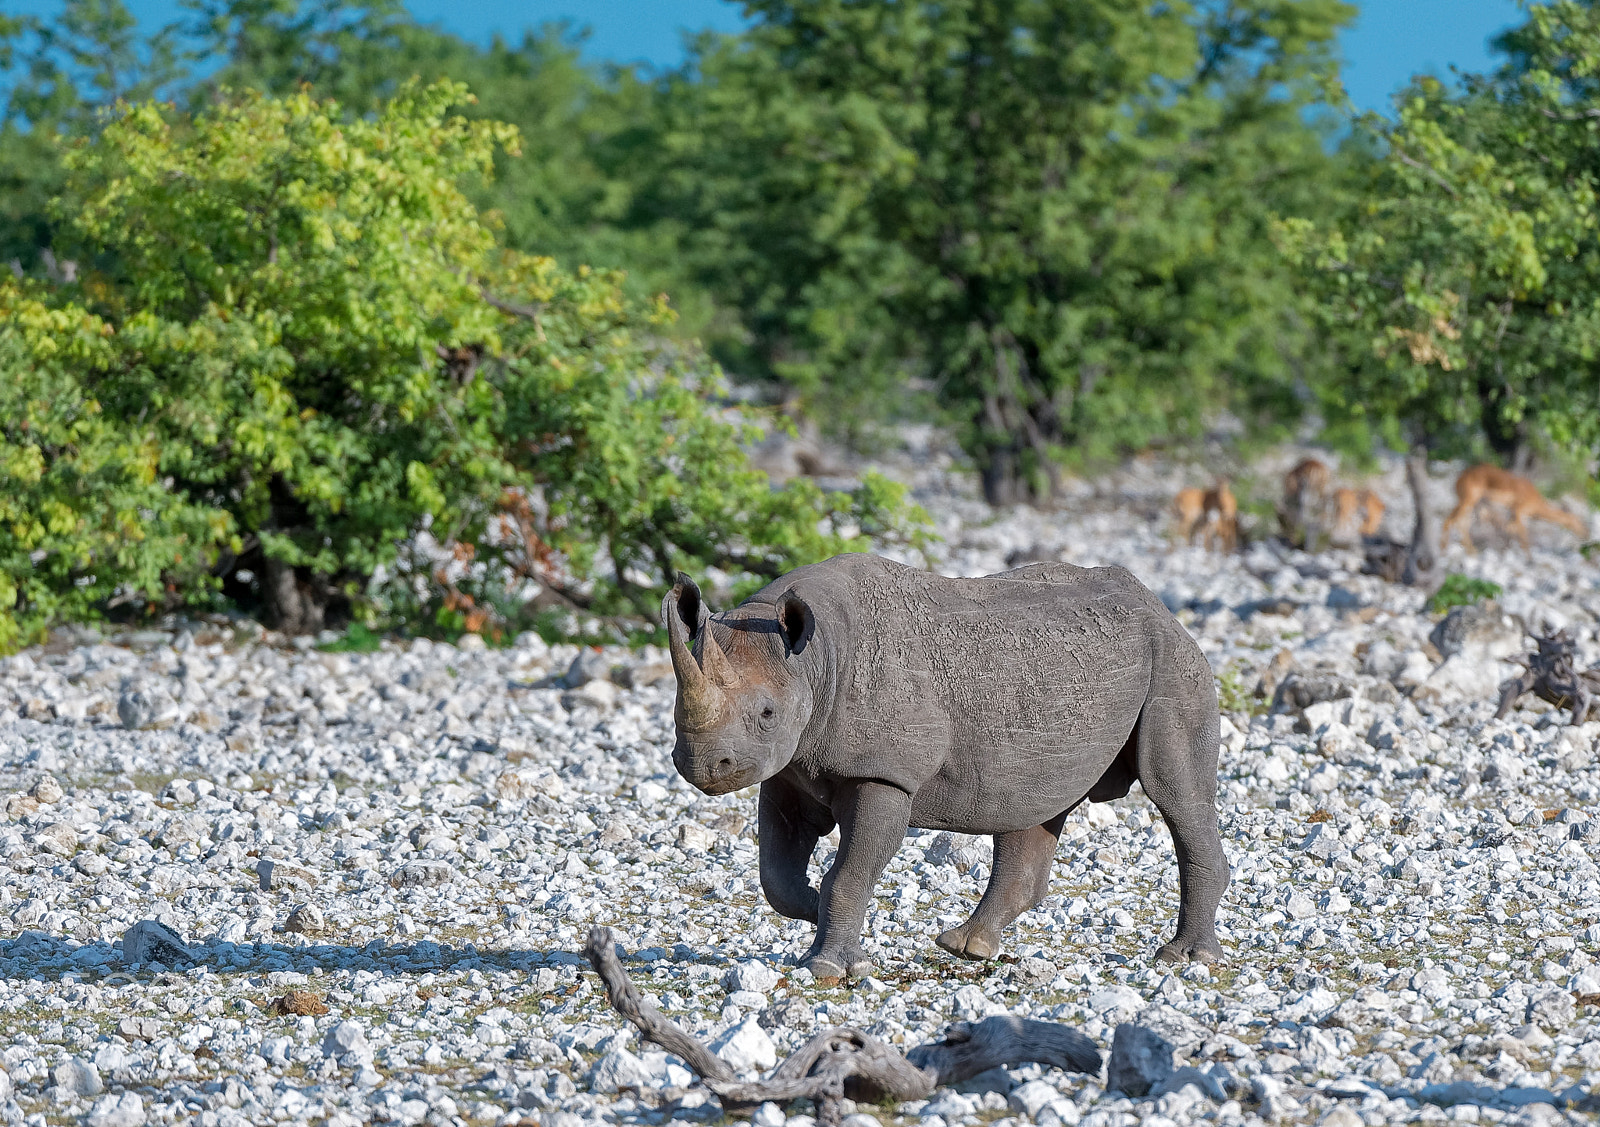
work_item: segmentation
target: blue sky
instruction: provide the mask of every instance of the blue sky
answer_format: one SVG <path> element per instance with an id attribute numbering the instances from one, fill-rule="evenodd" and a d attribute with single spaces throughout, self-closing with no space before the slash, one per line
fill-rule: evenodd
<path id="1" fill-rule="evenodd" d="M 1444 76 L 1452 64 L 1466 71 L 1489 67 L 1488 39 L 1520 18 L 1515 0 L 1366 0 L 1356 26 L 1346 32 L 1342 42 L 1347 87 L 1356 106 L 1387 111 L 1390 95 L 1412 75 L 1426 70 Z M 592 29 L 587 49 L 590 57 L 671 65 L 681 60 L 683 33 L 708 27 L 733 31 L 741 25 L 740 5 L 722 0 L 408 0 L 408 6 L 418 17 L 475 40 L 485 40 L 496 31 L 515 39 L 523 29 L 561 18 Z M 158 27 L 181 14 L 174 0 L 129 0 L 129 5 L 142 22 Z M 0 0 L 4 10 L 48 13 L 58 9 L 59 0 Z"/>

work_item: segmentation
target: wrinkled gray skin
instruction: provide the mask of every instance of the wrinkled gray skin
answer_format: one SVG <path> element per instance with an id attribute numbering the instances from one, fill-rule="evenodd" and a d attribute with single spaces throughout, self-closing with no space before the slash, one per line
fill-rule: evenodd
<path id="1" fill-rule="evenodd" d="M 684 778 L 709 795 L 759 784 L 760 876 L 766 899 L 783 916 L 816 922 L 818 935 L 802 963 L 820 977 L 867 973 L 859 938 L 875 884 L 910 827 L 994 835 L 993 875 L 972 918 L 938 937 L 939 946 L 964 957 L 987 960 L 999 953 L 1002 929 L 1044 897 L 1063 819 L 1078 803 L 1122 798 L 1137 778 L 1172 832 L 1180 878 L 1177 936 L 1156 953 L 1161 960 L 1210 962 L 1221 955 L 1213 920 L 1228 879 L 1215 808 L 1219 715 L 1212 673 L 1196 644 L 1160 602 L 1126 570 L 1041 563 L 977 580 L 945 578 L 868 555 L 845 555 L 791 571 L 734 609 L 711 616 L 694 582 L 682 574 L 662 606 L 678 680 L 674 763 Z M 838 825 L 841 839 L 835 862 L 815 890 L 806 868 L 818 839 Z"/>

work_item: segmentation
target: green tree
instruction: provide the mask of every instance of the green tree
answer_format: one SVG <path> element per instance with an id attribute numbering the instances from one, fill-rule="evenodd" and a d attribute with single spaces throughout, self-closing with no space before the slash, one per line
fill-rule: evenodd
<path id="1" fill-rule="evenodd" d="M 909 376 L 928 379 L 979 466 L 991 501 L 1049 496 L 1063 460 L 1116 452 L 1196 430 L 1220 407 L 1285 409 L 1305 337 L 1269 234 L 1275 211 L 1312 210 L 1330 178 L 1321 135 L 1303 119 L 1333 78 L 1332 37 L 1353 10 L 1337 0 L 1127 4 L 1098 0 L 961 0 L 951 3 L 860 4 L 842 0 L 760 0 L 746 6 L 757 22 L 743 36 L 706 38 L 663 95 L 663 167 L 635 199 L 635 213 L 679 224 L 690 268 L 738 322 L 718 340 L 732 369 L 772 380 L 847 420 L 880 414 L 903 396 Z"/>
<path id="2" fill-rule="evenodd" d="M 633 220 L 634 198 L 649 181 L 659 130 L 653 87 L 630 66 L 590 66 L 580 59 L 582 36 L 561 23 L 548 24 L 513 43 L 495 36 L 486 48 L 413 20 L 397 0 L 352 5 L 332 0 L 185 0 L 194 17 L 186 28 L 204 56 L 228 60 L 189 94 L 196 106 L 224 87 L 287 96 L 305 87 L 357 114 L 370 113 L 412 78 L 428 83 L 445 79 L 464 83 L 477 94 L 474 103 L 458 109 L 467 118 L 514 124 L 522 140 L 518 151 L 497 151 L 494 176 L 466 186 L 470 197 L 499 228 L 504 245 L 568 263 L 627 270 L 623 285 L 640 302 L 669 291 L 680 316 L 664 329 L 682 337 L 703 331 L 710 317 L 710 301 L 681 268 L 673 226 Z"/>
<path id="3" fill-rule="evenodd" d="M 309 95 L 223 97 L 193 116 L 153 102 L 123 107 L 67 153 L 68 187 L 55 207 L 62 246 L 85 266 L 77 281 L 39 289 L 57 327 L 35 347 L 65 351 L 59 336 L 94 326 L 95 362 L 61 369 L 141 453 L 138 481 L 160 480 L 177 513 L 207 513 L 209 571 L 174 584 L 176 598 L 206 598 L 215 585 L 287 630 L 314 629 L 342 610 L 383 609 L 478 629 L 536 582 L 597 609 L 646 610 L 651 588 L 685 565 L 763 575 L 864 543 L 859 526 L 894 530 L 908 515 L 894 490 L 870 480 L 855 497 L 824 497 L 815 490 L 774 491 L 743 460 L 737 423 L 722 420 L 706 396 L 718 378 L 693 351 L 659 346 L 656 329 L 672 315 L 663 301 L 642 308 L 622 291 L 620 277 L 503 250 L 461 186 L 489 174 L 496 149 L 516 146 L 515 129 L 452 112 L 470 98 L 461 85 L 408 85 L 373 114 L 359 117 Z M 433 543 L 444 556 L 406 572 L 416 542 Z M 449 561 L 500 560 L 462 575 Z"/>
<path id="4" fill-rule="evenodd" d="M 116 362 L 109 324 L 79 309 L 57 307 L 7 276 L 0 284 L 0 651 L 36 641 L 56 621 L 89 619 L 116 603 L 138 600 L 161 606 L 178 585 L 201 587 L 227 525 L 227 516 L 184 501 L 161 479 L 159 443 L 154 427 L 127 424 L 108 415 L 89 389 Z"/>
<path id="5" fill-rule="evenodd" d="M 1535 435 L 1588 459 L 1600 450 L 1600 252 L 1596 245 L 1600 123 L 1594 115 L 1600 59 L 1600 12 L 1588 3 L 1561 0 L 1530 8 L 1528 22 L 1499 39 L 1508 61 L 1492 75 L 1464 75 L 1458 88 L 1420 77 L 1397 98 L 1394 122 L 1371 116 L 1363 122 L 1375 154 L 1352 207 L 1330 221 L 1287 219 L 1280 228 L 1280 240 L 1304 273 L 1303 287 L 1313 300 L 1331 362 L 1316 385 L 1331 436 L 1367 450 L 1375 437 L 1397 448 L 1414 447 L 1412 482 L 1417 489 L 1429 454 L 1480 457 L 1491 451 L 1517 466 Z M 1412 554 L 1431 565 L 1430 534 L 1419 523 Z"/>
<path id="6" fill-rule="evenodd" d="M 141 38 L 134 19 L 121 0 L 66 0 L 59 15 L 49 23 L 34 17 L 0 18 L 0 87 L 6 94 L 0 117 L 0 263 L 16 263 L 15 269 L 34 270 L 42 261 L 53 274 L 66 269 L 53 253 L 54 229 L 48 206 L 65 180 L 55 141 L 91 130 L 98 114 L 120 99 L 144 99 L 170 89 L 183 76 L 183 60 L 176 28 L 166 28 Z"/>

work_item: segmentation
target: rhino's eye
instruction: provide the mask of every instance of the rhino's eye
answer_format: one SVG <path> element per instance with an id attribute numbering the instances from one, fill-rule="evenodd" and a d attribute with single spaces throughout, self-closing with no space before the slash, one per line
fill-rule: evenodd
<path id="1" fill-rule="evenodd" d="M 761 717 L 764 720 L 772 720 L 775 716 L 775 709 L 769 705 L 762 710 Z"/>
<path id="2" fill-rule="evenodd" d="M 757 723 L 758 728 L 763 731 L 770 730 L 775 720 L 775 708 L 771 705 L 767 705 L 761 711 Z"/>

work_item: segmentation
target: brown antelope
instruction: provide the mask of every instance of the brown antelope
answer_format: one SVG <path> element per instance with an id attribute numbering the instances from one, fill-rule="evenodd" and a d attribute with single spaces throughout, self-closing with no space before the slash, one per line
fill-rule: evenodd
<path id="1" fill-rule="evenodd" d="M 1386 508 L 1383 502 L 1372 490 L 1363 488 L 1359 490 L 1342 487 L 1334 491 L 1333 502 L 1335 512 L 1334 528 L 1337 533 L 1354 528 L 1358 514 L 1362 517 L 1358 534 L 1364 537 L 1375 535 L 1381 525 Z"/>
<path id="2" fill-rule="evenodd" d="M 1462 544 L 1469 553 L 1475 550 L 1470 537 L 1470 527 L 1478 506 L 1485 501 L 1508 508 L 1511 514 L 1510 530 L 1518 536 L 1525 550 L 1531 547 L 1527 519 L 1536 518 L 1563 526 L 1581 537 L 1587 535 L 1588 529 L 1582 518 L 1549 503 L 1530 480 L 1488 464 L 1478 464 L 1464 471 L 1458 478 L 1455 487 L 1459 503 L 1443 523 L 1441 550 L 1448 544 L 1451 528 L 1459 527 Z M 1499 524 L 1490 509 L 1491 520 Z"/>
<path id="3" fill-rule="evenodd" d="M 1317 459 L 1308 457 L 1301 460 L 1285 474 L 1283 481 L 1285 497 L 1291 508 L 1298 508 L 1302 503 L 1319 508 L 1324 504 L 1330 475 L 1327 465 Z"/>
<path id="4" fill-rule="evenodd" d="M 1197 534 L 1204 530 L 1204 545 L 1209 551 L 1219 539 L 1227 552 L 1237 547 L 1237 504 L 1227 478 L 1221 478 L 1214 487 L 1208 490 L 1192 487 L 1181 490 L 1174 499 L 1174 508 L 1178 524 L 1178 535 L 1192 545 Z"/>

